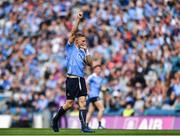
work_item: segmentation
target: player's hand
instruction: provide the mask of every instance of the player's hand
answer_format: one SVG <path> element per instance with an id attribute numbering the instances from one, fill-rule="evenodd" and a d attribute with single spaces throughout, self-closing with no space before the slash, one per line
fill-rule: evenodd
<path id="1" fill-rule="evenodd" d="M 102 87 L 101 85 L 101 89 L 104 93 L 107 89 L 107 88 L 104 84 Z"/>
<path id="2" fill-rule="evenodd" d="M 80 11 L 78 13 L 78 17 L 77 15 L 78 19 L 82 19 L 83 17 L 83 13 L 84 12 Z"/>
<path id="3" fill-rule="evenodd" d="M 82 45 L 79 47 L 85 51 L 87 50 L 87 45 Z"/>

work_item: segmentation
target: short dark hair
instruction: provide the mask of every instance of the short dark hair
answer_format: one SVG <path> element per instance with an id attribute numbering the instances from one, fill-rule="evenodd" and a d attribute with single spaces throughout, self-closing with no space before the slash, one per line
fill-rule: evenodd
<path id="1" fill-rule="evenodd" d="M 101 67 L 101 65 L 97 64 L 99 65 L 96 65 L 92 67 L 93 69 L 93 70 L 98 67 L 102 68 Z"/>
<path id="2" fill-rule="evenodd" d="M 80 32 L 78 32 L 75 34 L 75 38 L 84 37 L 86 36 Z"/>

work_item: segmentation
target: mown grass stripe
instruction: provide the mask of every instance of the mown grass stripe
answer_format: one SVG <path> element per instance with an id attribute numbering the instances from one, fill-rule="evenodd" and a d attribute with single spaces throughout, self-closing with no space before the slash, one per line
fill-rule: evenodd
<path id="1" fill-rule="evenodd" d="M 166 135 L 164 136 L 171 135 L 178 135 L 180 136 L 180 130 L 120 130 L 114 129 L 116 130 L 110 129 L 98 130 L 94 130 L 97 132 L 90 134 L 81 133 L 79 129 L 61 129 L 60 132 L 56 133 L 55 133 L 50 129 L 43 129 L 25 128 L 9 128 L 7 129 L 0 129 L 0 136 L 5 135 L 11 135 L 16 136 L 14 135 L 22 136 L 26 136 L 37 135 L 35 136 L 44 135 L 49 135 L 47 136 L 56 135 L 69 135 L 67 136 L 76 135 L 89 135 L 98 136 L 103 135 L 101 136 L 106 136 L 117 135 L 115 136 L 122 135 L 134 135 L 132 136 L 139 135 Z"/>

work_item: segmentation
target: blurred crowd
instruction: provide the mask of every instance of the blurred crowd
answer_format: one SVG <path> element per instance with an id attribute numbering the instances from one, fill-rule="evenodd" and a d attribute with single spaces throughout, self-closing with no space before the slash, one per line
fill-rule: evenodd
<path id="1" fill-rule="evenodd" d="M 0 2 L 0 92 L 4 97 L 8 97 L 6 104 L 1 106 L 0 113 L 23 114 L 24 118 L 29 116 L 30 111 L 40 112 L 47 108 L 53 111 L 65 101 L 66 62 L 64 48 L 77 14 L 80 8 L 84 13 L 84 17 L 79 27 L 79 31 L 83 32 L 87 37 L 90 52 L 94 58 L 94 62 L 102 65 L 102 75 L 105 80 L 107 88 L 102 90 L 101 97 L 104 103 L 107 112 L 117 112 L 124 109 L 122 115 L 126 116 L 137 115 L 143 115 L 144 109 L 170 109 L 175 110 L 180 104 L 180 35 L 179 31 L 180 27 L 179 19 L 180 15 L 180 3 L 175 0 L 96 0 L 74 0 L 70 1 L 66 0 L 4 0 Z M 86 72 L 86 77 L 91 74 L 91 70 L 88 66 Z"/>

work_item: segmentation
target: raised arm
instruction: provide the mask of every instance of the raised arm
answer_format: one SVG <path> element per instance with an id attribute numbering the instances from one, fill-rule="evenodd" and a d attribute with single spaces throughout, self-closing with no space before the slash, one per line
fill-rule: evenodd
<path id="1" fill-rule="evenodd" d="M 68 41 L 71 45 L 74 41 L 75 39 L 75 33 L 77 32 L 80 21 L 81 20 L 83 16 L 83 12 L 79 11 L 81 12 L 78 12 L 77 19 L 74 25 L 73 26 L 73 27 L 70 33 L 70 37 L 69 37 Z"/>
<path id="2" fill-rule="evenodd" d="M 92 66 L 93 60 L 92 56 L 88 54 L 85 59 L 85 61 L 88 66 Z"/>

